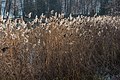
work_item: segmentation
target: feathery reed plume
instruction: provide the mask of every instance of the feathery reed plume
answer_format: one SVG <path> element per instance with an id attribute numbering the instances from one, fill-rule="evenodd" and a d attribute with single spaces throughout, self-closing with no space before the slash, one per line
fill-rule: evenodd
<path id="1" fill-rule="evenodd" d="M 9 19 L 6 23 L 2 22 L 0 24 L 0 79 L 3 80 L 14 80 L 18 79 L 23 80 L 105 80 L 109 80 L 109 78 L 116 78 L 120 79 L 120 64 L 119 66 L 120 60 L 120 40 L 119 36 L 120 32 L 120 17 L 118 16 L 114 17 L 108 16 L 104 16 L 86 17 L 84 16 L 72 17 L 72 13 L 68 18 L 64 18 L 64 14 L 63 13 L 59 14 L 55 13 L 55 17 L 53 14 L 52 16 L 48 18 L 43 14 L 39 17 L 41 18 L 39 20 L 37 16 L 36 17 L 33 21 L 27 22 L 25 23 L 23 19 L 16 19 L 13 21 Z M 28 17 L 31 18 L 31 15 Z M 1 18 L 0 20 L 3 21 Z"/>

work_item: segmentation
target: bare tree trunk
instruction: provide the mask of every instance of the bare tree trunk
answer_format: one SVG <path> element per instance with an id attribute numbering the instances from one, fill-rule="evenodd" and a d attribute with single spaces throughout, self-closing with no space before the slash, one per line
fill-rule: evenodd
<path id="1" fill-rule="evenodd" d="M 9 0 L 8 9 L 8 13 L 7 20 L 9 18 L 10 14 L 10 12 L 12 0 Z"/>
<path id="2" fill-rule="evenodd" d="M 67 15 L 67 0 L 65 0 L 65 12 Z"/>
<path id="3" fill-rule="evenodd" d="M 24 12 L 23 7 L 23 2 L 24 1 L 20 0 L 21 7 L 21 11 L 22 15 L 20 16 L 23 16 L 23 10 Z"/>
<path id="4" fill-rule="evenodd" d="M 73 0 L 70 0 L 70 9 L 69 13 L 71 13 L 72 1 Z"/>
<path id="5" fill-rule="evenodd" d="M 5 18 L 7 10 L 7 8 L 8 0 L 6 0 L 4 9 L 3 16 Z"/>
<path id="6" fill-rule="evenodd" d="M 16 6 L 16 0 L 14 0 L 14 14 L 13 12 L 15 19 L 16 17 L 16 10 L 17 6 L 16 8 L 17 4 Z"/>
<path id="7" fill-rule="evenodd" d="M 0 16 L 1 14 L 1 9 L 2 1 L 0 0 Z"/>

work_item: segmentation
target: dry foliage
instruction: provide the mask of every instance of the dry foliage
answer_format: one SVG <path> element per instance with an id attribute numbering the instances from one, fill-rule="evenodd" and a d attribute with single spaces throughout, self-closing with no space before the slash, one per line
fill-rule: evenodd
<path id="1" fill-rule="evenodd" d="M 0 80 L 108 80 L 108 78 L 114 78 L 114 80 L 120 79 L 120 35 L 119 37 L 120 31 L 120 17 L 112 17 L 108 16 L 96 17 L 86 17 L 82 16 L 75 18 L 71 17 L 67 18 L 62 18 L 64 17 L 59 15 L 59 17 L 53 16 L 49 18 L 45 18 L 45 16 L 41 16 L 40 20 L 36 18 L 34 21 L 28 23 L 24 23 L 23 19 L 15 20 L 13 21 L 9 20 L 5 23 L 2 19 L 0 25 Z M 45 24 L 44 22 L 45 19 Z"/>

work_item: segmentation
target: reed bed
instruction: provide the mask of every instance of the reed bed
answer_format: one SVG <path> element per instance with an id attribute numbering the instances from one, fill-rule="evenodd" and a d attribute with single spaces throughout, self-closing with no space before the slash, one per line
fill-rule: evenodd
<path id="1" fill-rule="evenodd" d="M 63 15 L 55 16 L 57 15 L 53 16 L 49 17 L 51 18 L 46 18 L 45 16 L 41 16 L 40 19 L 37 18 L 30 22 L 25 23 L 23 19 L 8 20 L 5 22 L 1 17 L 0 26 L 0 80 L 119 80 L 120 78 L 120 23 L 120 17 L 116 16 L 117 17 L 105 16 L 91 17 L 79 16 L 75 18 L 71 16 L 65 19 Z"/>

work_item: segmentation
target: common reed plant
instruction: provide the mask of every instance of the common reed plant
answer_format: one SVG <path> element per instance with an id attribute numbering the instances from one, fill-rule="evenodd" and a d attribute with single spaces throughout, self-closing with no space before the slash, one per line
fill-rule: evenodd
<path id="1" fill-rule="evenodd" d="M 120 17 L 116 16 L 117 17 L 105 16 L 91 17 L 79 16 L 75 18 L 71 16 L 67 18 L 64 18 L 62 14 L 58 16 L 52 16 L 49 18 L 44 17 L 46 16 L 41 16 L 40 19 L 36 18 L 36 19 L 30 22 L 25 23 L 23 19 L 11 20 L 10 19 L 6 22 L 4 22 L 1 18 L 0 27 L 0 80 L 110 80 L 119 80 L 120 78 L 120 23 Z"/>

